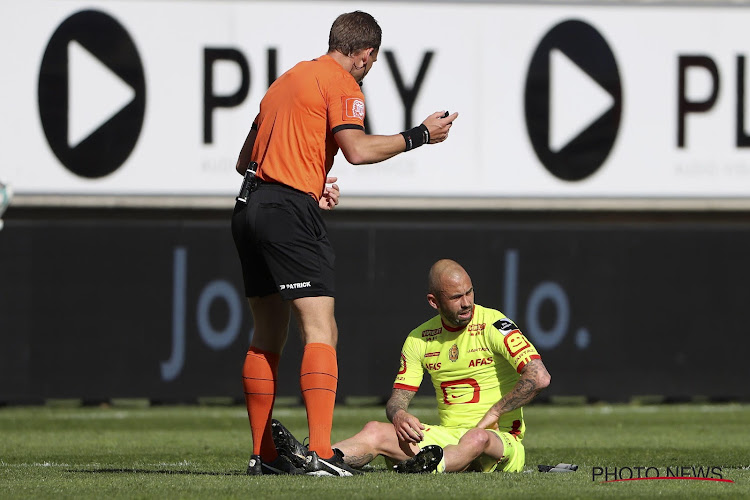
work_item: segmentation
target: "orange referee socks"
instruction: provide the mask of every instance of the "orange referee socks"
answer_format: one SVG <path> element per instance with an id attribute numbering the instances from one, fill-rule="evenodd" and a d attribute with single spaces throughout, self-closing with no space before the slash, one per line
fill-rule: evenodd
<path id="1" fill-rule="evenodd" d="M 247 408 L 253 440 L 253 454 L 260 455 L 266 463 L 275 460 L 278 455 L 272 439 L 271 428 L 271 417 L 276 391 L 277 373 L 280 355 L 251 347 L 247 353 L 245 362 L 243 366 L 243 383 Z"/>
<path id="2" fill-rule="evenodd" d="M 333 347 L 322 343 L 310 343 L 305 346 L 301 365 L 300 380 L 300 385 L 307 413 L 309 432 L 309 449 L 318 453 L 321 458 L 330 458 L 333 454 L 331 447 L 331 433 L 337 386 L 338 370 L 336 352 Z"/>

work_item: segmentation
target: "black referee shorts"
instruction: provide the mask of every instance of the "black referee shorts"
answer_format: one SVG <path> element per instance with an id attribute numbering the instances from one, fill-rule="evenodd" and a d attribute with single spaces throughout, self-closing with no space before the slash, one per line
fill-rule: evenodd
<path id="1" fill-rule="evenodd" d="M 284 185 L 262 182 L 250 196 L 247 205 L 237 201 L 232 218 L 232 233 L 241 263 L 246 297 L 263 296 L 278 292 L 284 300 L 306 297 L 323 296 L 334 296 L 335 288 L 334 262 L 335 257 L 318 204 L 310 195 Z"/>

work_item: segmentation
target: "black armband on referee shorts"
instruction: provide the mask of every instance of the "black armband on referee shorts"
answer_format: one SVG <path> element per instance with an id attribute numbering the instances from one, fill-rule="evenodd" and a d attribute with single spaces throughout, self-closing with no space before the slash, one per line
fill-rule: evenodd
<path id="1" fill-rule="evenodd" d="M 400 133 L 404 138 L 406 145 L 405 151 L 409 151 L 429 142 L 430 136 L 428 129 L 424 124 L 406 131 Z"/>

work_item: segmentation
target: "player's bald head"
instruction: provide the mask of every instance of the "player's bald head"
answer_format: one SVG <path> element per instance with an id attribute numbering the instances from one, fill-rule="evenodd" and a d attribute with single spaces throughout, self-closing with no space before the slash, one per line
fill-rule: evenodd
<path id="1" fill-rule="evenodd" d="M 446 284 L 452 282 L 458 282 L 468 277 L 468 274 L 462 266 L 456 262 L 450 259 L 440 259 L 430 269 L 428 277 L 428 293 L 437 295 L 446 288 Z"/>

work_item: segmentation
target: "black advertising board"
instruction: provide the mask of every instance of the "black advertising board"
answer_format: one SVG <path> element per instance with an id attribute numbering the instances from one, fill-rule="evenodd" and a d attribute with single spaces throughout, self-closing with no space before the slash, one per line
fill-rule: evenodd
<path id="1" fill-rule="evenodd" d="M 614 402 L 638 395 L 748 399 L 744 362 L 750 343 L 744 313 L 750 300 L 750 224 L 743 222 L 655 220 L 646 216 L 588 217 L 554 217 L 480 213 L 341 213 L 328 216 L 329 233 L 337 252 L 337 320 L 339 328 L 339 396 L 388 396 L 398 366 L 400 346 L 408 332 L 433 314 L 425 299 L 427 270 L 437 258 L 452 258 L 463 264 L 473 278 L 477 303 L 502 310 L 515 321 L 540 352 L 554 380 L 546 395 L 580 395 Z M 143 397 L 163 401 L 188 401 L 205 396 L 242 397 L 241 368 L 253 326 L 243 293 L 227 214 L 215 212 L 195 215 L 130 214 L 126 211 L 106 219 L 78 213 L 70 217 L 9 216 L 0 237 L 0 401 L 21 402 L 52 398 L 105 399 L 119 397 Z M 299 395 L 298 371 L 301 348 L 297 331 L 292 328 L 280 369 L 280 395 Z M 429 393 L 427 378 L 422 387 Z"/>

